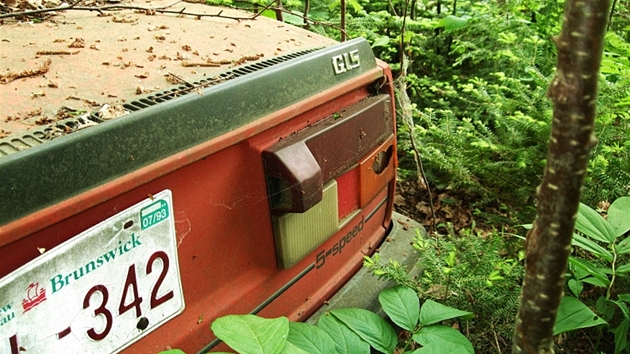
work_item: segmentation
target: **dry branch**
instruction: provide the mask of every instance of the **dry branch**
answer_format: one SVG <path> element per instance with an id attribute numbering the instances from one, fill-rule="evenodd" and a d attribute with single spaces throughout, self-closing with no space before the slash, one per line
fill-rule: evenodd
<path id="1" fill-rule="evenodd" d="M 42 13 L 68 10 L 87 11 L 95 11 L 101 14 L 106 11 L 125 10 L 123 9 L 132 10 L 143 11 L 146 13 L 164 13 L 202 17 L 217 17 L 235 20 L 249 20 L 253 18 L 249 17 L 241 17 L 227 16 L 222 14 L 223 10 L 216 14 L 194 13 L 186 12 L 184 8 L 180 10 L 166 10 L 182 1 L 179 0 L 171 4 L 159 7 L 145 7 L 129 5 L 116 5 L 94 6 L 80 7 L 76 5 L 81 1 L 78 1 L 70 5 L 52 8 L 0 14 L 0 19 L 4 18 L 13 17 L 30 16 Z"/>
<path id="2" fill-rule="evenodd" d="M 23 78 L 42 75 L 46 74 L 49 70 L 50 65 L 52 60 L 47 59 L 42 66 L 35 70 L 24 70 L 18 73 L 11 72 L 4 74 L 0 74 L 0 84 L 6 84 L 13 81 L 18 79 Z"/>

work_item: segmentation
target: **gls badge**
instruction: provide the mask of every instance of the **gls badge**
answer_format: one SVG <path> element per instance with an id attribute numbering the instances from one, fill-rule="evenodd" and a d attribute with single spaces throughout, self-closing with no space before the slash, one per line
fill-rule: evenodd
<path id="1" fill-rule="evenodd" d="M 338 75 L 348 71 L 360 67 L 360 59 L 359 54 L 357 49 L 348 52 L 337 55 L 332 57 L 332 62 L 334 71 L 336 75 Z"/>

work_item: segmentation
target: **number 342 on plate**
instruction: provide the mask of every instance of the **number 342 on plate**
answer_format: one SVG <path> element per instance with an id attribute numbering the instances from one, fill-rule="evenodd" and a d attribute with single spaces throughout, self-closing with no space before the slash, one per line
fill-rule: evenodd
<path id="1" fill-rule="evenodd" d="M 111 353 L 118 352 L 183 311 L 184 303 L 178 263 L 171 190 L 164 190 L 153 197 L 117 214 L 53 249 L 0 280 L 0 353 L 14 354 L 23 353 L 70 353 L 74 352 Z"/>

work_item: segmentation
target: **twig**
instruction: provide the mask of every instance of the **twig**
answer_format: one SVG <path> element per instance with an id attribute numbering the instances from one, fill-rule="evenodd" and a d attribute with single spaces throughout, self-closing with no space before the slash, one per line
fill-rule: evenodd
<path id="1" fill-rule="evenodd" d="M 494 337 L 497 349 L 497 352 L 498 350 L 499 354 L 502 354 L 499 342 L 498 341 L 498 337 L 496 332 L 494 328 L 494 326 L 492 323 L 492 330 Z"/>
<path id="2" fill-rule="evenodd" d="M 48 8 L 44 9 L 32 10 L 20 12 L 1 14 L 0 13 L 0 18 L 14 17 L 31 15 L 48 12 L 60 11 L 74 8 L 74 7 L 84 0 L 78 0 L 73 3 L 68 5 L 54 8 Z"/>
<path id="3" fill-rule="evenodd" d="M 261 10 L 255 15 L 251 18 L 254 19 L 255 19 L 261 15 L 262 15 L 262 13 L 270 8 L 276 2 L 271 2 Z"/>
<path id="4" fill-rule="evenodd" d="M 23 70 L 22 72 L 16 73 L 9 72 L 5 74 L 0 74 L 0 84 L 6 84 L 13 81 L 18 79 L 46 74 L 49 70 L 50 65 L 52 60 L 47 59 L 42 66 L 35 70 Z"/>
<path id="5" fill-rule="evenodd" d="M 97 7 L 78 7 L 75 5 L 84 0 L 80 0 L 75 3 L 70 5 L 53 8 L 44 9 L 2 14 L 0 15 L 0 19 L 3 18 L 25 16 L 48 12 L 69 10 L 88 11 L 96 11 L 102 14 L 105 11 L 110 11 L 126 9 L 131 10 L 150 11 L 154 11 L 158 13 L 168 13 L 182 15 L 186 15 L 198 17 L 218 17 L 235 20 L 249 20 L 253 18 L 249 17 L 235 17 L 222 15 L 223 11 L 221 11 L 217 14 L 208 14 L 184 12 L 185 8 L 178 10 L 165 10 L 182 1 L 179 0 L 171 4 L 159 7 L 146 7 L 127 5 L 109 5 Z"/>
<path id="6" fill-rule="evenodd" d="M 401 62 L 401 72 L 398 81 L 398 100 L 404 124 L 408 126 L 410 137 L 410 141 L 414 154 L 414 158 L 418 175 L 418 183 L 423 182 L 427 190 L 429 198 L 429 203 L 432 219 L 432 227 L 434 232 L 437 231 L 436 226 L 436 217 L 433 202 L 433 198 L 429 183 L 425 173 L 422 161 L 422 157 L 415 141 L 414 130 L 415 125 L 413 121 L 413 112 L 410 111 L 411 102 L 407 93 L 407 86 L 406 81 L 409 62 L 405 53 L 404 32 L 405 34 L 407 12 L 409 4 L 409 0 L 405 0 L 405 4 L 403 24 L 401 30 L 400 58 Z"/>
<path id="7" fill-rule="evenodd" d="M 427 190 L 429 198 L 429 203 L 432 219 L 432 226 L 434 233 L 436 230 L 436 217 L 433 202 L 433 198 L 429 183 L 424 170 L 421 155 L 416 143 L 414 133 L 414 129 L 415 125 L 413 121 L 413 117 L 409 107 L 411 106 L 410 100 L 407 93 L 406 78 L 407 69 L 409 64 L 406 56 L 403 50 L 401 68 L 401 73 L 398 79 L 398 95 L 397 93 L 398 105 L 401 109 L 401 113 L 404 124 L 409 128 L 410 140 L 414 155 L 418 177 L 418 183 L 422 182 L 425 186 Z"/>
<path id="8" fill-rule="evenodd" d="M 304 26 L 308 26 L 309 23 L 314 25 L 318 25 L 332 28 L 339 31 L 343 33 L 348 33 L 340 27 L 326 22 L 318 21 L 312 19 L 307 16 L 308 14 L 303 15 L 283 8 L 271 7 L 275 4 L 272 2 L 269 4 L 260 11 L 256 8 L 241 8 L 233 6 L 227 5 L 222 5 L 230 8 L 248 11 L 254 11 L 257 13 L 251 19 L 255 19 L 261 15 L 265 11 L 270 9 L 275 11 L 278 10 L 292 15 L 302 19 L 306 22 Z M 254 4 L 248 1 L 240 1 L 238 2 L 252 5 Z"/>
<path id="9" fill-rule="evenodd" d="M 3 14 L 0 15 L 0 18 L 14 17 L 31 15 L 48 12 L 62 11 L 71 9 L 76 10 L 85 10 L 96 11 L 100 12 L 106 10 L 113 10 L 121 8 L 127 8 L 129 5 L 109 5 L 97 7 L 75 7 L 84 0 L 79 0 L 69 5 L 52 8 L 33 10 Z M 179 0 L 171 4 L 165 6 L 154 8 L 141 8 L 144 10 L 152 10 L 165 9 L 174 5 L 182 1 Z"/>
<path id="10" fill-rule="evenodd" d="M 154 10 L 158 13 L 167 13 L 185 15 L 199 17 L 216 17 L 234 20 L 236 21 L 245 20 L 251 20 L 254 18 L 250 17 L 243 17 L 227 16 L 222 14 L 223 10 L 220 11 L 216 14 L 191 13 L 183 11 L 160 10 Z"/>
<path id="11" fill-rule="evenodd" d="M 309 22 L 314 25 L 318 25 L 332 28 L 346 34 L 347 37 L 347 31 L 344 29 L 338 26 L 325 22 L 317 21 L 303 15 L 301 15 L 297 13 L 292 12 L 291 10 L 281 9 L 280 10 L 282 11 L 303 19 Z"/>
<path id="12" fill-rule="evenodd" d="M 200 90 L 211 86 L 223 81 L 228 80 L 234 78 L 233 73 L 225 77 L 218 77 L 205 83 L 197 84 L 196 85 L 188 82 L 179 76 L 170 72 L 167 74 L 178 80 L 189 87 L 184 88 L 173 91 L 168 91 L 157 94 L 155 98 L 171 97 L 175 97 L 181 94 L 189 93 L 195 91 L 200 92 Z"/>
<path id="13" fill-rule="evenodd" d="M 179 76 L 171 72 L 169 72 L 168 75 L 189 86 L 193 87 L 196 86 L 188 82 Z"/>

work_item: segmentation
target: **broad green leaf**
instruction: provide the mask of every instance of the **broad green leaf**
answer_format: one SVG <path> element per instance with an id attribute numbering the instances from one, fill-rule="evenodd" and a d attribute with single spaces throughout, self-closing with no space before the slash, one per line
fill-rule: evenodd
<path id="1" fill-rule="evenodd" d="M 310 354 L 309 352 L 302 349 L 298 347 L 291 343 L 292 342 L 287 341 L 280 354 Z"/>
<path id="2" fill-rule="evenodd" d="M 372 47 L 387 46 L 389 43 L 390 39 L 388 36 L 384 36 L 378 38 L 373 42 Z"/>
<path id="3" fill-rule="evenodd" d="M 617 244 L 616 249 L 618 254 L 625 254 L 630 253 L 630 236 L 627 237 Z"/>
<path id="4" fill-rule="evenodd" d="M 630 230 L 630 196 L 625 196 L 617 199 L 610 205 L 607 213 L 608 217 L 608 222 L 611 226 L 615 232 L 615 236 L 620 236 L 624 234 Z"/>
<path id="5" fill-rule="evenodd" d="M 607 325 L 607 322 L 598 316 L 579 300 L 573 297 L 566 296 L 562 298 L 558 311 L 554 331 L 554 335 L 560 334 L 582 328 L 592 327 L 603 324 Z"/>
<path id="6" fill-rule="evenodd" d="M 304 20 L 303 18 L 290 13 L 284 13 L 283 16 L 283 20 L 286 24 L 287 23 L 298 26 L 304 24 Z"/>
<path id="7" fill-rule="evenodd" d="M 608 282 L 604 282 L 597 278 L 593 277 L 587 277 L 580 280 L 584 283 L 586 283 L 600 287 L 607 287 L 609 283 Z"/>
<path id="8" fill-rule="evenodd" d="M 292 322 L 288 325 L 290 329 L 287 341 L 310 354 L 315 354 L 319 353 L 324 354 L 335 353 L 335 344 L 332 338 L 322 329 L 313 325 L 297 322 Z"/>
<path id="9" fill-rule="evenodd" d="M 413 340 L 422 345 L 430 348 L 434 346 L 438 349 L 443 348 L 439 353 L 468 353 L 473 354 L 474 350 L 472 345 L 466 337 L 458 331 L 450 327 L 441 325 L 433 325 L 431 326 L 423 327 L 419 332 L 413 335 Z M 444 349 L 450 345 L 457 346 L 456 350 L 449 351 Z M 434 351 L 426 351 L 420 353 L 429 353 Z"/>
<path id="10" fill-rule="evenodd" d="M 445 320 L 460 317 L 466 317 L 474 315 L 470 312 L 463 311 L 441 304 L 429 299 L 425 301 L 420 311 L 420 324 L 425 326 L 439 322 Z"/>
<path id="11" fill-rule="evenodd" d="M 275 354 L 280 353 L 286 342 L 289 331 L 289 322 L 287 318 L 283 317 L 272 319 L 267 319 L 251 315 L 230 315 L 216 319 L 212 324 L 211 328 L 215 335 L 233 349 L 242 354 Z"/>
<path id="12" fill-rule="evenodd" d="M 185 352 L 179 349 L 172 349 L 168 350 L 159 352 L 159 354 L 185 354 Z"/>
<path id="13" fill-rule="evenodd" d="M 573 257 L 569 257 L 569 262 L 576 267 L 578 267 L 586 271 L 606 286 L 607 286 L 611 283 L 605 273 L 603 272 L 597 267 L 591 263 L 583 259 Z M 583 279 L 584 282 L 589 282 L 585 279 Z"/>
<path id="14" fill-rule="evenodd" d="M 464 352 L 461 346 L 457 344 L 453 343 L 445 342 L 441 342 L 439 343 L 432 343 L 428 345 L 414 351 L 410 354 L 459 354 Z"/>
<path id="15" fill-rule="evenodd" d="M 630 263 L 623 265 L 617 268 L 616 271 L 618 273 L 625 273 L 630 272 Z"/>
<path id="16" fill-rule="evenodd" d="M 439 21 L 438 25 L 439 27 L 443 27 L 447 30 L 456 30 L 461 28 L 465 26 L 470 18 L 472 17 L 463 15 L 465 16 L 460 17 L 452 15 L 449 15 Z"/>
<path id="17" fill-rule="evenodd" d="M 610 243 L 614 241 L 616 237 L 616 234 L 611 226 L 601 215 L 591 208 L 581 202 L 580 204 L 578 212 L 578 217 L 576 221 L 575 228 L 587 236 L 596 240 L 603 242 Z"/>
<path id="18" fill-rule="evenodd" d="M 595 307 L 596 312 L 602 317 L 602 318 L 611 320 L 613 316 L 616 311 L 616 309 L 615 304 L 611 301 L 606 299 L 606 297 L 602 295 L 597 299 Z"/>
<path id="19" fill-rule="evenodd" d="M 624 302 L 620 301 L 611 301 L 615 304 L 616 304 L 621 311 L 623 315 L 626 320 L 630 320 L 630 314 L 629 310 L 627 306 Z"/>
<path id="20" fill-rule="evenodd" d="M 590 252 L 595 255 L 599 256 L 605 259 L 610 262 L 613 258 L 612 254 L 606 249 L 595 242 L 581 235 L 573 233 L 573 237 L 572 244 Z"/>
<path id="21" fill-rule="evenodd" d="M 618 300 L 621 301 L 629 302 L 630 304 L 630 294 L 621 294 L 619 295 L 618 296 Z"/>
<path id="22" fill-rule="evenodd" d="M 319 10 L 316 9 L 314 10 L 309 11 L 309 18 L 313 20 L 316 20 L 321 21 L 329 19 L 329 12 L 325 10 L 321 9 Z"/>
<path id="23" fill-rule="evenodd" d="M 578 298 L 583 289 L 583 284 L 581 281 L 573 279 L 569 279 L 567 283 L 568 286 L 572 293 Z"/>
<path id="24" fill-rule="evenodd" d="M 265 10 L 261 12 L 261 14 L 262 16 L 270 18 L 276 20 L 276 12 L 272 10 Z"/>
<path id="25" fill-rule="evenodd" d="M 577 267 L 573 264 L 569 262 L 568 267 L 568 268 L 575 279 L 582 279 L 588 276 L 590 276 L 590 274 L 588 271 L 581 267 Z"/>
<path id="26" fill-rule="evenodd" d="M 393 329 L 384 319 L 373 313 L 367 310 L 354 308 L 331 310 L 329 313 L 344 324 L 375 349 L 383 353 L 389 354 L 393 352 L 397 343 L 397 335 Z"/>
<path id="27" fill-rule="evenodd" d="M 413 332 L 418 322 L 420 309 L 418 296 L 414 291 L 401 285 L 383 290 L 378 294 L 378 299 L 385 312 L 393 322 L 402 328 Z"/>
<path id="28" fill-rule="evenodd" d="M 363 8 L 359 2 L 355 0 L 350 0 L 346 3 L 351 6 L 354 12 L 357 12 L 363 9 Z"/>
<path id="29" fill-rule="evenodd" d="M 335 344 L 336 350 L 332 353 L 345 354 L 370 354 L 370 345 L 340 321 L 328 314 L 319 317 L 317 326 L 326 332 L 332 339 Z"/>
<path id="30" fill-rule="evenodd" d="M 627 348 L 628 344 L 627 340 L 628 334 L 629 325 L 629 321 L 626 317 L 614 331 L 615 337 L 615 354 L 626 353 L 625 349 Z"/>

